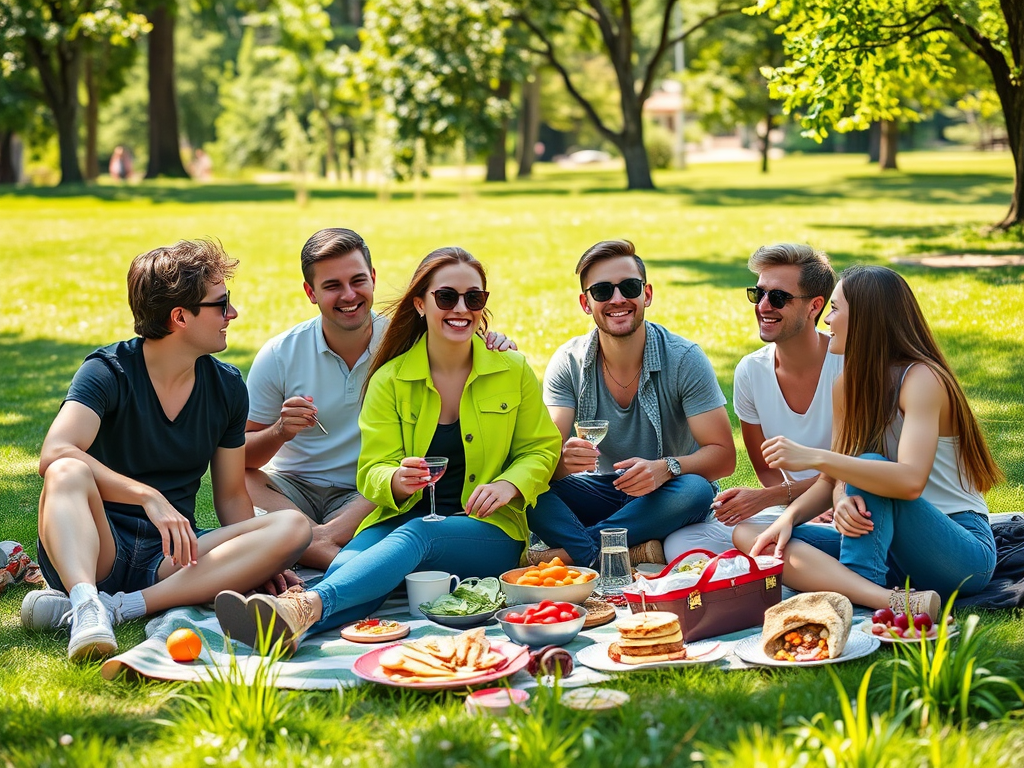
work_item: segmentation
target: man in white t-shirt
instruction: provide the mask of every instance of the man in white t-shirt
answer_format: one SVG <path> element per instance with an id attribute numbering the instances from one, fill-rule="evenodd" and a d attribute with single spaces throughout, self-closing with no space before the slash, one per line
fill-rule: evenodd
<path id="1" fill-rule="evenodd" d="M 305 244 L 301 253 L 304 292 L 319 309 L 319 316 L 303 322 L 267 342 L 256 355 L 246 381 L 250 401 L 245 444 L 246 486 L 255 507 L 270 512 L 297 508 L 311 520 L 314 538 L 299 563 L 325 570 L 374 506 L 356 491 L 355 476 L 361 441 L 358 423 L 363 387 L 370 361 L 386 330 L 387 318 L 372 312 L 375 278 L 369 248 L 362 237 L 350 229 L 330 228 L 317 231 Z M 500 351 L 516 347 L 501 334 L 488 333 L 488 346 Z"/>
<path id="2" fill-rule="evenodd" d="M 818 331 L 816 325 L 830 299 L 836 278 L 826 254 L 804 244 L 778 244 L 759 248 L 748 261 L 748 268 L 757 275 L 756 286 L 747 289 L 748 300 L 754 302 L 760 337 L 767 345 L 741 359 L 734 376 L 734 409 L 740 421 L 743 441 L 762 488 L 730 488 L 718 494 L 712 504 L 716 520 L 702 526 L 692 526 L 674 534 L 664 543 L 668 558 L 690 549 L 715 544 L 718 551 L 730 545 L 732 526 L 761 512 L 770 519 L 813 484 L 818 473 L 812 471 L 786 473 L 766 467 L 760 447 L 767 438 L 783 434 L 805 445 L 830 448 L 832 428 L 832 385 L 842 370 L 842 357 L 828 352 L 828 335 Z"/>

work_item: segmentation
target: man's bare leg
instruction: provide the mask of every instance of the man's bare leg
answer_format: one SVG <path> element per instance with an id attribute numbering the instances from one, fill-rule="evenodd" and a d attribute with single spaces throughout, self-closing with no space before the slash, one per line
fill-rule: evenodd
<path id="1" fill-rule="evenodd" d="M 198 564 L 184 568 L 165 558 L 158 571 L 159 582 L 141 591 L 149 614 L 173 607 L 211 602 L 222 589 L 245 592 L 261 585 L 273 576 L 290 567 L 308 546 L 311 534 L 304 515 L 296 510 L 283 510 L 278 514 L 259 517 L 214 530 L 199 538 Z"/>
<path id="2" fill-rule="evenodd" d="M 353 537 L 360 523 L 375 508 L 374 504 L 359 496 L 346 504 L 326 523 L 319 525 L 310 520 L 313 534 L 312 542 L 298 561 L 302 565 L 326 571 L 337 554 Z M 268 476 L 260 470 L 247 469 L 245 477 L 247 489 L 254 505 L 272 513 L 286 510 L 296 510 L 296 505 L 276 488 Z"/>
<path id="3" fill-rule="evenodd" d="M 853 603 L 875 609 L 888 607 L 891 590 L 874 583 L 851 570 L 826 553 L 803 541 L 791 539 L 783 550 L 784 560 L 783 581 L 785 585 L 800 592 L 823 591 L 833 591 L 847 596 Z M 759 534 L 765 530 L 765 526 L 744 523 L 736 526 L 733 535 L 734 545 L 743 552 L 748 552 Z"/>
<path id="4" fill-rule="evenodd" d="M 116 557 L 116 546 L 92 471 L 84 462 L 71 458 L 55 460 L 46 470 L 39 505 L 39 536 L 49 558 L 67 590 L 80 583 L 94 585 L 110 574 Z"/>

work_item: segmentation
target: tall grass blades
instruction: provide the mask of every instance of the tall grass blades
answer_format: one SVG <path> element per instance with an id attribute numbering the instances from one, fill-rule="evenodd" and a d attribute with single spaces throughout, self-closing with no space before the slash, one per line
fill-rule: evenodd
<path id="1" fill-rule="evenodd" d="M 163 723 L 187 733 L 200 733 L 204 738 L 196 740 L 218 748 L 235 749 L 260 748 L 288 734 L 284 724 L 285 716 L 298 695 L 294 692 L 285 692 L 275 688 L 276 674 L 273 667 L 286 653 L 281 641 L 271 644 L 269 630 L 265 633 L 260 625 L 258 644 L 260 653 L 249 656 L 244 667 L 240 664 L 233 647 L 228 645 L 228 667 L 211 666 L 209 679 L 196 684 L 196 691 L 190 694 L 176 693 L 173 697 L 184 704 L 177 719 Z"/>
<path id="2" fill-rule="evenodd" d="M 508 718 L 497 722 L 496 741 L 489 753 L 496 764 L 504 763 L 519 768 L 570 768 L 578 764 L 583 754 L 593 750 L 599 737 L 592 725 L 594 716 L 567 708 L 560 703 L 561 687 L 557 683 L 553 686 L 540 685 L 533 690 L 528 711 L 513 707 Z"/>
<path id="3" fill-rule="evenodd" d="M 891 663 L 895 665 L 892 697 L 911 708 L 918 727 L 924 730 L 936 720 L 961 724 L 1000 719 L 1012 711 L 1024 708 L 1024 690 L 1011 678 L 998 672 L 1013 670 L 1010 662 L 1000 658 L 985 639 L 985 632 L 978 629 L 979 617 L 971 614 L 963 624 L 962 631 L 957 642 L 950 635 L 950 625 L 946 618 L 951 614 L 955 593 L 947 602 L 938 624 L 937 636 L 933 643 L 922 639 L 919 643 L 896 644 L 897 658 Z"/>

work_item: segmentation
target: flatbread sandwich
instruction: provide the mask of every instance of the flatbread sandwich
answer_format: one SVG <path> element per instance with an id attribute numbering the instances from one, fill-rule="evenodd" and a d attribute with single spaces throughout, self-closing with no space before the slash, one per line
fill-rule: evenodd
<path id="1" fill-rule="evenodd" d="M 838 658 L 842 653 L 851 629 L 853 611 L 851 601 L 843 595 L 832 592 L 814 592 L 800 594 L 765 610 L 764 629 L 762 635 L 762 649 L 769 658 L 780 661 L 805 662 Z"/>
<path id="2" fill-rule="evenodd" d="M 687 659 L 680 625 L 677 614 L 666 612 L 649 611 L 634 614 L 618 621 L 615 625 L 620 634 L 620 639 L 609 646 L 608 656 L 615 662 L 633 665 Z"/>

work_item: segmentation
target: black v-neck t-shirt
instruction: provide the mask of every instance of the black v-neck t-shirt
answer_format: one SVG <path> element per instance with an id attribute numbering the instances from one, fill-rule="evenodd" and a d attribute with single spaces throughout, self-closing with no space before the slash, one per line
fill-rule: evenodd
<path id="1" fill-rule="evenodd" d="M 195 527 L 195 501 L 202 479 L 217 448 L 243 447 L 249 399 L 239 370 L 208 355 L 196 359 L 194 387 L 182 410 L 172 422 L 164 412 L 151 381 L 143 354 L 143 339 L 136 338 L 102 348 L 89 355 L 74 377 L 64 402 L 79 402 L 93 410 L 101 419 L 99 431 L 87 453 L 112 470 L 155 488 Z M 140 506 L 105 501 L 104 505 L 110 511 L 132 517 L 146 517 Z"/>

